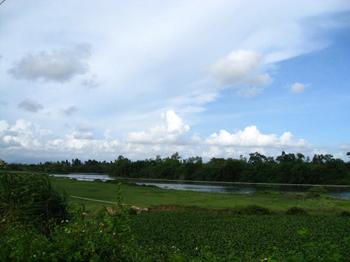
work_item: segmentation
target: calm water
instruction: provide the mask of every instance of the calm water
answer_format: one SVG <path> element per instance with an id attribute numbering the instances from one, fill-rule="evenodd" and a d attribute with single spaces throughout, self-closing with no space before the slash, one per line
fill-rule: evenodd
<path id="1" fill-rule="evenodd" d="M 160 181 L 153 181 L 142 179 L 133 179 L 131 180 L 126 180 L 130 183 L 134 183 L 138 185 L 151 186 L 155 186 L 163 189 L 167 189 L 187 191 L 206 192 L 225 193 L 248 194 L 259 192 L 269 191 L 291 193 L 300 193 L 308 191 L 312 186 L 268 185 L 256 185 L 238 184 L 234 184 L 206 183 L 178 182 Z M 102 181 L 115 180 L 115 179 L 106 174 L 92 173 L 72 173 L 70 174 L 53 174 L 53 176 L 58 177 L 65 177 L 82 181 L 93 181 L 97 179 Z M 346 199 L 350 200 L 350 188 L 333 187 L 329 187 L 328 190 L 330 195 L 342 199 Z"/>
<path id="2" fill-rule="evenodd" d="M 115 179 L 106 174 L 94 173 L 71 173 L 69 174 L 54 174 L 51 176 L 58 177 L 64 177 L 81 181 L 93 181 L 97 179 L 101 180 L 102 181 L 114 180 Z"/>

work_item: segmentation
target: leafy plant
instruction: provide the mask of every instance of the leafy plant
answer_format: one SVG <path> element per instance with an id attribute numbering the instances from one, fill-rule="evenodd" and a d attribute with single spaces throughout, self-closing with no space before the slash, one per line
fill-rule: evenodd
<path id="1" fill-rule="evenodd" d="M 60 194 L 53 189 L 46 175 L 14 174 L 0 174 L 0 216 L 7 220 L 34 225 L 38 228 L 46 232 L 52 220 L 57 221 L 68 218 L 69 215 L 67 209 L 66 199 Z"/>

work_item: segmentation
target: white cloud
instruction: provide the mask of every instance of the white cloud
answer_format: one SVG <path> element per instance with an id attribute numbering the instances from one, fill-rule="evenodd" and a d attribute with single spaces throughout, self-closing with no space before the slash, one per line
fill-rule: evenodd
<path id="1" fill-rule="evenodd" d="M 29 112 L 35 113 L 43 109 L 44 108 L 43 105 L 34 100 L 30 99 L 25 99 L 18 104 L 18 108 L 22 109 Z"/>
<path id="2" fill-rule="evenodd" d="M 145 131 L 134 132 L 130 132 L 127 136 L 127 141 L 131 143 L 150 144 L 162 144 L 167 143 L 174 144 L 179 143 L 179 139 L 189 131 L 190 127 L 186 124 L 183 121 L 175 112 L 174 110 L 167 110 L 163 116 L 163 123 L 149 129 Z"/>
<path id="3" fill-rule="evenodd" d="M 272 82 L 272 79 L 268 73 L 264 72 L 262 60 L 262 56 L 254 51 L 248 50 L 243 50 L 242 49 L 233 51 L 225 57 L 221 59 L 217 62 L 211 67 L 211 71 L 214 77 L 219 81 L 221 85 L 229 87 L 237 88 L 240 94 L 248 96 L 252 96 L 256 95 L 261 92 L 264 87 Z"/>
<path id="4" fill-rule="evenodd" d="M 23 119 L 20 119 L 15 122 L 15 124 L 11 126 L 5 123 L 5 128 L 0 135 L 0 147 L 7 149 L 15 148 L 19 151 L 16 153 L 20 154 L 22 149 L 29 149 L 34 151 L 38 148 L 42 146 L 40 140 L 44 130 L 36 129 L 32 123 Z"/>
<path id="5" fill-rule="evenodd" d="M 249 126 L 242 130 L 238 130 L 237 132 L 231 133 L 225 130 L 221 130 L 217 133 L 211 135 L 205 140 L 209 145 L 239 147 L 249 147 L 253 148 L 257 147 L 274 148 L 285 148 L 283 147 L 294 148 L 292 147 L 298 148 L 307 146 L 306 142 L 302 139 L 298 139 L 294 138 L 290 132 L 286 132 L 279 136 L 275 134 L 264 134 L 260 132 L 256 126 L 252 125 L 253 126 Z"/>
<path id="6" fill-rule="evenodd" d="M 55 152 L 55 154 L 67 154 L 71 155 L 82 156 L 85 158 L 97 157 L 97 158 L 101 159 L 101 156 L 105 158 L 110 157 L 108 158 L 112 158 L 116 156 L 119 145 L 118 140 L 114 139 L 99 139 L 93 138 L 93 136 L 89 134 L 82 134 L 84 135 L 73 132 L 72 134 L 69 134 L 62 138 L 52 139 L 48 140 L 46 144 L 46 150 L 50 152 Z M 87 152 L 89 152 L 87 157 Z"/>
<path id="7" fill-rule="evenodd" d="M 213 74 L 217 77 L 220 82 L 225 85 L 229 85 L 238 83 L 244 81 L 250 74 L 258 69 L 261 62 L 261 56 L 253 51 L 245 50 L 238 50 L 232 52 L 225 57 L 221 59 L 215 64 L 213 65 L 212 70 Z"/>
<path id="8" fill-rule="evenodd" d="M 303 93 L 307 87 L 308 85 L 297 82 L 293 83 L 290 87 L 290 91 L 295 94 Z"/>
<path id="9" fill-rule="evenodd" d="M 120 154 L 133 159 L 143 159 L 157 156 L 168 156 L 178 151 L 182 157 L 200 156 L 206 159 L 213 157 L 233 157 L 237 158 L 241 155 L 247 155 L 253 152 L 258 152 L 268 155 L 276 156 L 283 150 L 291 152 L 299 152 L 309 155 L 316 153 L 327 153 L 332 152 L 312 146 L 303 139 L 294 137 L 291 132 L 285 132 L 280 135 L 263 133 L 255 126 L 250 126 L 232 133 L 222 130 L 203 139 L 197 134 L 190 134 L 190 128 L 174 111 L 170 110 L 163 115 L 163 123 L 145 131 L 129 133 L 126 137 L 117 139 L 116 134 L 107 129 L 102 137 L 95 136 L 91 128 L 78 128 L 67 134 L 58 136 L 51 130 L 43 129 L 27 120 L 19 119 L 12 125 L 3 120 L 0 121 L 0 158 L 11 161 L 11 157 L 22 160 L 37 161 L 64 159 L 77 157 L 85 159 L 113 160 Z M 342 157 L 346 159 L 343 149 Z"/>
<path id="10" fill-rule="evenodd" d="M 17 159 L 25 158 L 30 160 L 35 159 L 42 161 L 43 160 L 53 160 L 59 158 L 67 158 L 77 156 L 85 158 L 92 157 L 101 157 L 101 153 L 105 159 L 109 156 L 115 156 L 119 144 L 118 140 L 105 137 L 97 139 L 93 135 L 91 131 L 78 129 L 69 134 L 59 137 L 55 136 L 50 130 L 43 129 L 24 119 L 19 119 L 12 125 L 8 124 L 5 120 L 0 121 L 0 157 L 5 158 L 12 156 Z"/>
<path id="11" fill-rule="evenodd" d="M 60 82 L 67 82 L 77 75 L 84 75 L 88 70 L 87 60 L 90 56 L 90 46 L 86 44 L 81 44 L 69 48 L 54 50 L 50 52 L 43 51 L 39 53 L 29 54 L 24 57 L 16 63 L 14 65 L 8 72 L 17 79 L 22 79 L 35 81 L 38 80 Z"/>

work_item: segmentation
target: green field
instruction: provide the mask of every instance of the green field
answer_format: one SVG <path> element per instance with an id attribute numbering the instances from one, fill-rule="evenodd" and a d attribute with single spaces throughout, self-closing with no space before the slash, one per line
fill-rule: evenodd
<path id="1" fill-rule="evenodd" d="M 147 186 L 139 186 L 125 183 L 120 185 L 123 203 L 143 207 L 162 205 L 194 206 L 196 207 L 222 209 L 229 208 L 241 207 L 249 205 L 257 205 L 265 207 L 277 212 L 284 211 L 292 207 L 300 207 L 305 209 L 312 213 L 333 213 L 345 210 L 350 211 L 350 201 L 337 199 L 325 196 L 317 198 L 309 198 L 302 194 L 292 194 L 271 192 L 250 194 L 243 195 L 239 194 L 208 193 L 184 191 L 170 190 Z M 88 208 L 96 208 L 108 205 L 108 203 L 104 203 L 79 199 L 69 196 L 74 196 L 94 199 L 108 201 L 115 201 L 117 196 L 118 185 L 113 183 L 76 181 L 63 178 L 56 178 L 52 177 L 51 181 L 55 188 L 66 193 L 71 203 L 83 203 Z"/>
<path id="2" fill-rule="evenodd" d="M 350 201 L 340 200 L 325 196 L 314 198 L 309 198 L 304 194 L 268 193 L 259 193 L 248 195 L 190 192 L 160 189 L 155 187 L 141 186 L 129 184 L 120 184 L 123 203 L 143 207 L 162 206 L 150 212 L 132 216 L 130 221 L 138 244 L 148 257 L 152 257 L 152 261 L 198 261 L 350 261 L 350 217 L 340 215 L 342 211 L 350 211 Z M 60 190 L 65 190 L 68 196 L 76 196 L 115 202 L 119 185 L 112 183 L 75 181 L 61 178 L 51 178 L 53 185 Z M 93 201 L 88 201 L 70 197 L 70 202 L 74 204 L 84 204 L 87 208 L 95 210 L 112 204 Z M 250 205 L 256 205 L 267 208 L 270 213 L 262 214 L 253 208 L 251 214 L 234 212 Z M 300 207 L 308 212 L 303 215 L 287 215 L 285 211 L 292 207 Z M 171 211 L 165 210 L 167 205 L 176 205 L 176 209 Z"/>
<path id="3" fill-rule="evenodd" d="M 0 214 L 4 217 L 0 222 L 0 231 L 3 236 L 0 240 L 0 261 L 153 261 L 311 261 L 350 261 L 350 201 L 332 198 L 319 192 L 291 193 L 265 192 L 250 194 L 236 194 L 206 193 L 160 189 L 156 187 L 113 182 L 88 182 L 29 174 L 13 174 L 0 176 Z M 150 208 L 139 214 L 128 205 Z M 65 192 L 68 202 L 56 192 Z"/>
<path id="4" fill-rule="evenodd" d="M 187 211 L 185 212 L 167 212 L 147 213 L 136 216 L 132 219 L 132 224 L 136 234 L 138 242 L 148 254 L 156 260 L 162 261 L 167 260 L 169 254 L 178 253 L 185 257 L 205 257 L 206 261 L 268 261 L 262 259 L 266 258 L 270 261 L 350 261 L 350 218 L 335 216 L 312 215 L 308 216 L 276 215 L 232 215 L 198 211 Z"/>

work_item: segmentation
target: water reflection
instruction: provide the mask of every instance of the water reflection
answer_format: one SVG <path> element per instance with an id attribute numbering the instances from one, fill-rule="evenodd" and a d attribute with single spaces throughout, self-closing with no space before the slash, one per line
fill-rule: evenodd
<path id="1" fill-rule="evenodd" d="M 256 189 L 253 187 L 230 186 L 226 186 L 222 185 L 223 186 L 215 185 L 207 185 L 180 183 L 164 183 L 136 182 L 135 184 L 139 185 L 154 186 L 164 189 L 170 189 L 187 191 L 206 192 L 227 193 L 236 193 L 247 194 L 256 192 Z"/>
<path id="2" fill-rule="evenodd" d="M 53 174 L 54 177 L 64 177 L 81 181 L 92 181 L 99 180 L 104 181 L 113 180 L 115 179 L 106 174 L 94 173 L 71 173 L 69 174 Z"/>
<path id="3" fill-rule="evenodd" d="M 221 183 L 203 183 L 167 181 L 153 181 L 142 179 L 124 179 L 130 183 L 134 183 L 138 185 L 149 186 L 153 186 L 164 189 L 169 189 L 185 191 L 205 192 L 222 193 L 253 194 L 251 193 L 268 191 L 290 193 L 300 193 L 307 192 L 312 186 L 279 185 L 238 184 Z M 104 181 L 114 180 L 116 179 L 106 174 L 92 173 L 72 173 L 68 174 L 54 174 L 55 177 L 65 177 L 82 181 L 93 181 L 97 180 Z M 330 196 L 337 197 L 335 198 L 350 200 L 350 189 L 342 187 L 326 187 Z"/>

